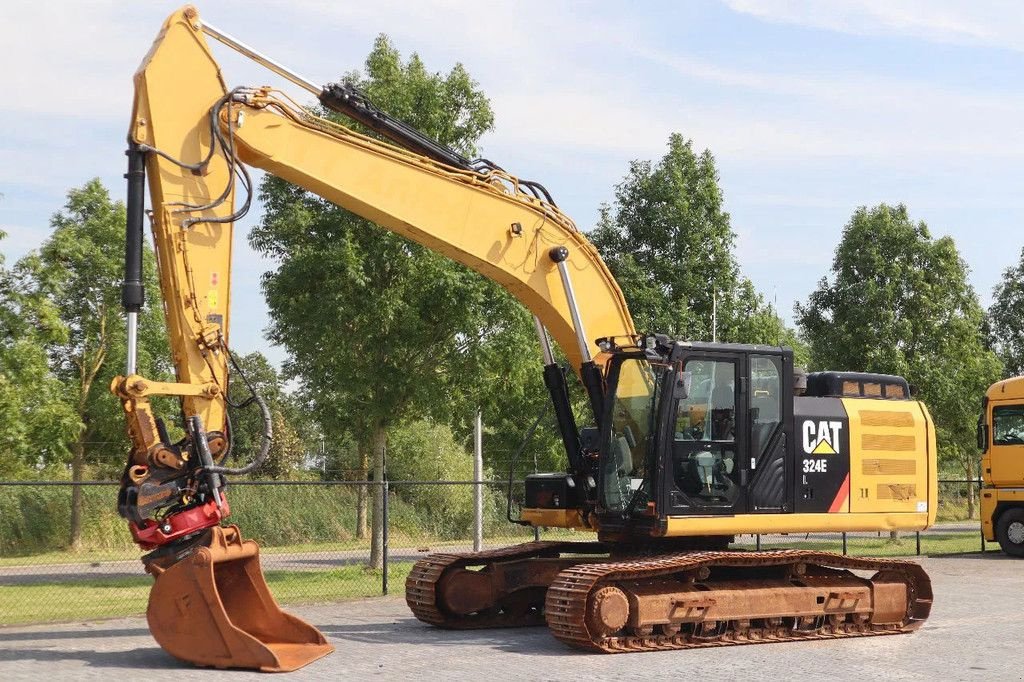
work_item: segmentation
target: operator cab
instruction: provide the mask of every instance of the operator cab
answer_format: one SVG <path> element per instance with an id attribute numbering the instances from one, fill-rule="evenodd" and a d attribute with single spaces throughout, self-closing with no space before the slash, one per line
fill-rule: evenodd
<path id="1" fill-rule="evenodd" d="M 600 507 L 605 515 L 635 516 L 638 511 L 659 511 L 661 515 L 730 514 L 759 511 L 784 511 L 787 488 L 785 456 L 792 423 L 792 351 L 787 348 L 749 345 L 675 342 L 660 336 L 647 338 L 643 348 L 615 347 L 608 365 L 606 408 Z"/>

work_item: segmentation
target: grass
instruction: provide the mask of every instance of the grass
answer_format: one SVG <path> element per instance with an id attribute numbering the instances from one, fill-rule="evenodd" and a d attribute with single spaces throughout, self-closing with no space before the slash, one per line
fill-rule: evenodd
<path id="1" fill-rule="evenodd" d="M 152 579 L 146 576 L 132 577 L 102 577 L 79 580 L 53 580 L 25 585 L 8 585 L 0 588 L 0 625 L 87 620 L 138 615 L 144 612 Z M 380 596 L 382 573 L 355 564 L 325 571 L 267 571 L 266 578 L 271 590 L 281 604 L 320 603 L 356 598 Z M 850 555 L 883 557 L 912 556 L 916 553 L 915 537 L 911 532 L 893 543 L 886 534 L 880 537 L 848 536 L 847 549 Z M 931 555 L 979 552 L 980 544 L 978 533 L 930 533 L 921 535 L 921 553 Z M 801 549 L 842 552 L 841 538 L 830 539 L 794 535 L 763 537 L 762 549 L 789 547 Z M 2 560 L 1 565 L 30 560 L 34 564 L 130 559 L 125 552 L 101 551 L 77 554 L 53 553 Z M 265 549 L 266 553 L 308 553 L 327 550 L 338 550 L 344 543 L 308 543 Z M 389 582 L 392 594 L 401 594 L 412 562 L 397 562 L 389 565 Z M 746 549 L 752 548 L 755 542 L 751 536 L 742 536 L 734 547 Z M 440 547 L 444 544 L 433 540 L 430 547 Z M 996 550 L 998 546 L 988 544 L 989 551 Z"/>
<path id="2" fill-rule="evenodd" d="M 132 545 L 124 548 L 87 549 L 75 553 L 67 550 L 0 557 L 0 568 L 25 566 L 83 564 L 119 561 L 138 561 L 145 552 Z M 261 543 L 260 551 L 262 555 L 295 554 L 314 554 L 327 552 L 354 551 L 370 552 L 370 540 L 366 539 L 323 542 L 310 542 L 268 546 Z M 472 544 L 472 539 L 442 539 L 404 535 L 392 535 L 389 540 L 389 548 L 396 549 L 422 548 L 427 547 L 432 549 Z M 592 539 L 590 534 L 556 530 L 544 531 L 543 539 Z M 532 533 L 498 538 L 488 536 L 486 541 L 489 545 L 506 540 L 510 543 L 532 540 Z"/>
<path id="3" fill-rule="evenodd" d="M 896 542 L 891 541 L 887 534 L 880 537 L 865 537 L 861 536 L 847 537 L 847 553 L 852 556 L 877 557 L 896 557 L 916 555 L 916 541 L 913 533 L 902 534 Z M 980 552 L 980 534 L 976 532 L 939 534 L 935 533 L 925 533 L 921 535 L 921 555 L 936 555 Z M 803 535 L 792 534 L 777 540 L 778 536 L 770 536 L 770 539 L 762 538 L 762 549 L 789 548 L 838 552 L 842 552 L 842 540 L 838 536 L 833 540 L 823 540 L 812 536 L 805 541 Z M 754 546 L 753 538 L 744 537 L 737 545 L 745 548 Z M 989 543 L 987 549 L 998 549 L 997 545 Z"/>
<path id="4" fill-rule="evenodd" d="M 0 592 L 0 625 L 89 620 L 144 614 L 152 579 L 147 576 L 134 577 L 100 578 L 71 581 L 52 581 L 23 585 L 4 586 Z M 319 603 L 381 595 L 382 572 L 358 566 L 345 566 L 331 571 L 267 571 L 266 578 L 272 593 L 281 604 Z M 412 566 L 412 562 L 390 563 L 388 574 L 391 593 L 400 594 L 404 588 L 404 582 Z"/>

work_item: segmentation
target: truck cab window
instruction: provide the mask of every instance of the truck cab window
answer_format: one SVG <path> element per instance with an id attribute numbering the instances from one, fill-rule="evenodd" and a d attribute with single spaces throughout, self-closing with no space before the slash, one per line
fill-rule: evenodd
<path id="1" fill-rule="evenodd" d="M 993 412 L 993 445 L 1024 445 L 1024 405 L 994 407 Z"/>

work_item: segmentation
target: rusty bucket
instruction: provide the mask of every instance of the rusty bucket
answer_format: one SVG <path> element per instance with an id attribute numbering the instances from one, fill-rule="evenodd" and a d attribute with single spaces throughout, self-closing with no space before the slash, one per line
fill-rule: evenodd
<path id="1" fill-rule="evenodd" d="M 182 559 L 168 565 L 153 561 L 147 564 L 147 570 L 157 578 L 150 594 L 147 615 L 150 631 L 162 648 L 175 657 L 201 666 L 254 669 L 269 672 L 286 672 L 298 669 L 332 652 L 334 648 L 315 627 L 281 610 L 271 594 L 262 574 L 257 543 L 251 540 L 242 541 L 238 527 L 212 527 L 209 541 Z"/>

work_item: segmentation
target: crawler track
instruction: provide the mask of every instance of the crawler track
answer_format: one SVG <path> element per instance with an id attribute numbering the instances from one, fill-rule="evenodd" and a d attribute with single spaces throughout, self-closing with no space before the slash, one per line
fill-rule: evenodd
<path id="1" fill-rule="evenodd" d="M 556 639 L 576 648 L 608 653 L 679 649 L 754 643 L 836 638 L 904 633 L 918 629 L 929 615 L 932 599 L 930 580 L 919 564 L 907 561 L 851 558 L 827 553 L 795 550 L 768 552 L 694 552 L 633 561 L 598 564 L 579 564 L 560 573 L 547 592 L 545 610 L 548 624 Z M 628 627 L 619 632 L 604 635 L 592 632 L 588 624 L 588 609 L 593 609 L 594 599 L 601 589 L 623 581 L 655 580 L 682 573 L 723 567 L 783 568 L 796 565 L 812 566 L 818 570 L 842 569 L 876 571 L 890 581 L 901 582 L 907 586 L 906 616 L 896 623 L 872 624 L 868 618 L 851 619 L 843 614 L 818 618 L 805 628 L 797 618 L 771 618 L 718 621 L 710 629 L 703 623 L 650 628 L 651 632 L 642 635 L 628 634 Z"/>
<path id="2" fill-rule="evenodd" d="M 932 595 L 929 577 L 919 565 L 909 561 L 854 558 L 829 553 L 798 550 L 762 552 L 724 551 L 696 551 L 621 560 L 608 557 L 609 546 L 599 543 L 535 542 L 477 553 L 434 554 L 417 562 L 406 581 L 406 600 L 417 619 L 442 628 L 469 629 L 541 625 L 546 621 L 556 639 L 576 648 L 605 653 L 675 649 L 906 633 L 918 629 L 930 614 Z M 487 574 L 492 588 L 480 609 L 462 613 L 444 600 L 463 593 L 445 582 L 470 571 L 470 581 Z M 787 600 L 786 591 L 805 599 L 811 593 L 829 601 L 818 609 L 794 608 Z M 612 608 L 612 627 L 596 616 L 610 593 L 618 593 L 621 609 Z M 729 616 L 715 615 L 729 611 L 728 600 L 760 591 L 760 596 L 737 616 L 735 600 Z M 665 606 L 686 610 L 686 616 L 658 620 L 647 617 Z M 849 571 L 874 571 L 871 579 L 857 577 Z"/>
<path id="3" fill-rule="evenodd" d="M 476 629 L 541 625 L 545 622 L 540 608 L 516 612 L 501 608 L 497 603 L 491 608 L 469 615 L 455 614 L 441 602 L 439 586 L 443 579 L 462 568 L 492 565 L 501 562 L 558 557 L 561 553 L 586 554 L 607 553 L 607 548 L 597 543 L 540 541 L 520 544 L 504 548 L 473 553 L 442 553 L 430 555 L 415 564 L 406 581 L 406 601 L 415 616 L 420 620 L 429 624 L 448 629 Z"/>

